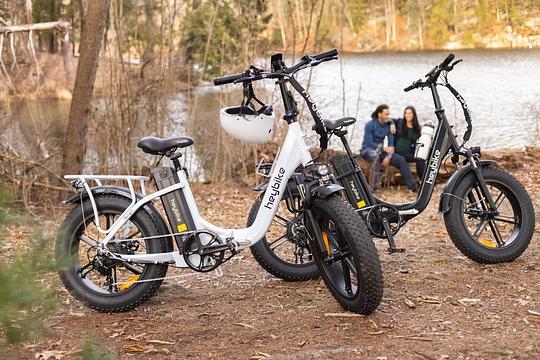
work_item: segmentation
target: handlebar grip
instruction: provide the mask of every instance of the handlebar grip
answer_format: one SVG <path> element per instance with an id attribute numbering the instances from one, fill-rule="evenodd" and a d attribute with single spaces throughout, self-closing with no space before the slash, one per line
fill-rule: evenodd
<path id="1" fill-rule="evenodd" d="M 416 88 L 416 84 L 411 84 L 411 85 L 405 88 L 404 87 L 404 92 L 408 92 Z"/>
<path id="2" fill-rule="evenodd" d="M 312 58 L 319 60 L 330 57 L 334 57 L 338 55 L 338 53 L 337 49 L 333 49 L 328 51 L 313 55 Z"/>
<path id="3" fill-rule="evenodd" d="M 217 86 L 232 83 L 237 80 L 243 77 L 245 75 L 243 74 L 231 74 L 233 75 L 228 75 L 220 77 L 214 78 L 213 83 Z"/>
<path id="4" fill-rule="evenodd" d="M 440 69 L 446 68 L 455 57 L 455 55 L 451 53 L 446 58 L 439 66 Z"/>

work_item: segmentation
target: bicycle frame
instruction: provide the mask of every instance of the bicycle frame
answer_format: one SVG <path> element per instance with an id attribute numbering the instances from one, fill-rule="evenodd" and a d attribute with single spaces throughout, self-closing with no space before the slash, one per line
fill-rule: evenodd
<path id="1" fill-rule="evenodd" d="M 364 190 L 366 201 L 366 206 L 361 208 L 362 211 L 379 204 L 395 206 L 402 217 L 403 221 L 408 221 L 422 212 L 428 205 L 433 193 L 435 185 L 443 159 L 450 151 L 454 154 L 460 154 L 460 147 L 457 142 L 450 125 L 447 119 L 441 103 L 436 84 L 431 84 L 430 88 L 435 106 L 435 112 L 438 122 L 426 170 L 422 177 L 419 192 L 415 200 L 409 203 L 395 204 L 391 204 L 378 199 L 370 192 L 367 180 L 354 160 L 352 152 L 345 137 L 341 137 L 343 144 L 352 163 L 359 180 Z M 338 180 L 350 175 L 350 173 L 344 173 L 337 177 Z M 475 160 L 472 156 L 467 158 L 473 165 Z"/>
<path id="2" fill-rule="evenodd" d="M 285 140 L 278 154 L 272 170 L 268 187 L 265 192 L 260 208 L 252 225 L 246 228 L 236 229 L 222 228 L 211 223 L 201 217 L 189 184 L 185 170 L 181 169 L 177 172 L 179 183 L 172 185 L 148 195 L 136 201 L 135 193 L 132 185 L 131 180 L 146 180 L 146 177 L 115 176 L 65 175 L 65 179 L 76 179 L 82 182 L 92 203 L 95 219 L 98 220 L 98 212 L 92 192 L 88 184 L 87 180 L 119 179 L 128 181 L 132 202 L 113 224 L 106 230 L 101 229 L 98 223 L 98 230 L 107 235 L 98 245 L 104 250 L 115 235 L 141 207 L 150 202 L 167 194 L 177 191 L 183 192 L 186 202 L 185 207 L 188 213 L 182 215 L 192 217 L 197 231 L 204 230 L 214 233 L 222 239 L 232 243 L 236 252 L 249 247 L 261 239 L 266 233 L 272 222 L 288 182 L 295 169 L 300 165 L 306 166 L 312 162 L 312 158 L 304 139 L 304 135 L 298 122 L 290 122 Z M 185 264 L 179 250 L 165 253 L 139 254 L 114 254 L 119 260 L 156 263 L 175 263 L 178 267 Z"/>
<path id="3" fill-rule="evenodd" d="M 416 199 L 410 203 L 400 204 L 396 206 L 401 215 L 407 220 L 414 217 L 423 211 L 427 206 L 432 196 L 435 185 L 443 159 L 450 150 L 454 154 L 458 154 L 460 148 L 458 144 L 448 121 L 441 103 L 436 84 L 431 84 L 430 88 L 435 106 L 435 112 L 438 122 L 428 162 L 421 181 L 419 192 Z"/>

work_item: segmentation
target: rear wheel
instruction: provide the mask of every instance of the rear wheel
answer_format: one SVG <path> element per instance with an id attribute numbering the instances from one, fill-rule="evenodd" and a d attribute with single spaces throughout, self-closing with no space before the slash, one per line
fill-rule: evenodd
<path id="1" fill-rule="evenodd" d="M 466 175 L 457 187 L 455 192 L 452 207 L 444 216 L 446 227 L 450 237 L 458 249 L 469 258 L 480 263 L 497 263 L 513 261 L 523 253 L 530 243 L 534 231 L 535 221 L 534 209 L 528 193 L 516 179 L 504 171 L 492 168 L 483 168 L 482 173 L 496 206 L 496 213 L 490 213 L 488 204 L 473 173 Z"/>
<path id="2" fill-rule="evenodd" d="M 159 264 L 128 264 L 97 253 L 97 243 L 105 237 L 97 229 L 90 200 L 84 200 L 82 204 L 73 208 L 61 226 L 56 244 L 56 255 L 60 268 L 59 275 L 66 289 L 77 299 L 95 310 L 107 312 L 127 311 L 141 304 L 155 294 L 167 270 L 167 265 Z M 165 238 L 158 239 L 136 240 L 139 238 L 160 235 L 158 228 L 149 214 L 142 209 L 134 214 L 107 245 L 110 252 L 121 254 L 142 254 L 166 252 Z M 95 198 L 99 216 L 99 224 L 102 229 L 108 229 L 130 204 L 131 200 L 117 195 L 102 195 Z"/>
<path id="3" fill-rule="evenodd" d="M 313 251 L 316 263 L 325 283 L 334 297 L 345 310 L 367 315 L 373 312 L 379 306 L 383 293 L 383 276 L 377 250 L 363 221 L 350 204 L 337 195 L 333 195 L 325 199 L 315 199 L 311 208 L 322 236 L 322 246 L 315 238 L 315 229 L 310 229 Z"/>

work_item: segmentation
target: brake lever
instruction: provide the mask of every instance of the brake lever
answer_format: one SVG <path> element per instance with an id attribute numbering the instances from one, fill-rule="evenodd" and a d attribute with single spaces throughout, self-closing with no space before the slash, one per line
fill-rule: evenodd
<path id="1" fill-rule="evenodd" d="M 249 70 L 251 70 L 251 73 L 255 75 L 256 74 L 260 74 L 262 71 L 262 69 L 260 69 L 252 65 L 250 65 Z"/>

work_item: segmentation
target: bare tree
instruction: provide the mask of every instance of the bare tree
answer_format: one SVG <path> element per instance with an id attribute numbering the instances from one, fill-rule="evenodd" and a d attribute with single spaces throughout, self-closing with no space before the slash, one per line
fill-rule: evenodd
<path id="1" fill-rule="evenodd" d="M 82 171 L 86 149 L 86 138 L 88 125 L 91 113 L 91 106 L 94 84 L 99 58 L 99 54 L 109 7 L 111 0 L 95 0 L 89 2 L 85 22 L 85 27 L 81 37 L 81 46 L 80 57 L 77 69 L 74 89 L 66 135 L 64 145 L 63 163 L 62 168 L 64 173 L 78 173 Z"/>

